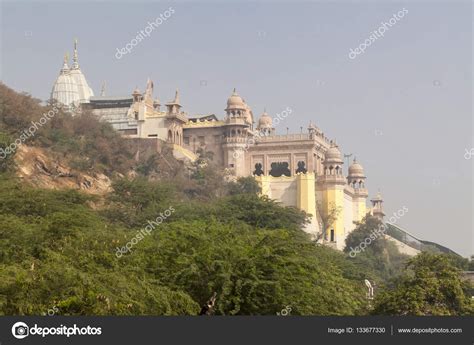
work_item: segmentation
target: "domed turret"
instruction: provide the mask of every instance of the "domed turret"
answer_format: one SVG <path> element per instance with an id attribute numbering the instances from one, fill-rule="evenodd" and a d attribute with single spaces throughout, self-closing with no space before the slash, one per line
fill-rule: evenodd
<path id="1" fill-rule="evenodd" d="M 372 214 L 373 216 L 378 218 L 383 221 L 385 214 L 383 211 L 383 200 L 380 191 L 379 191 L 376 196 L 372 199 L 370 200 L 372 204 Z"/>
<path id="2" fill-rule="evenodd" d="M 227 101 L 227 106 L 225 110 L 227 115 L 227 119 L 234 118 L 241 118 L 246 122 L 251 125 L 253 119 L 249 116 L 250 112 L 250 108 L 246 104 L 242 98 L 237 94 L 235 88 L 232 94 Z"/>
<path id="3" fill-rule="evenodd" d="M 58 77 L 55 82 L 52 89 L 51 94 L 51 99 L 66 106 L 77 106 L 79 103 L 79 93 L 76 84 L 74 80 L 71 76 L 70 71 L 68 64 L 68 58 L 67 53 L 64 58 L 63 66 Z"/>
<path id="4" fill-rule="evenodd" d="M 330 176 L 328 175 L 333 175 L 337 176 L 339 180 L 345 181 L 345 178 L 343 177 L 342 168 L 343 161 L 341 157 L 341 153 L 338 147 L 335 143 L 331 142 L 330 148 L 326 151 L 324 161 L 323 163 L 324 167 L 324 174 Z"/>
<path id="5" fill-rule="evenodd" d="M 264 109 L 264 111 L 260 117 L 259 119 L 258 126 L 260 129 L 267 128 L 272 128 L 272 119 L 266 111 Z"/>
<path id="6" fill-rule="evenodd" d="M 354 158 L 353 162 L 349 168 L 349 176 L 352 177 L 365 177 L 364 170 L 362 166 L 362 165 L 357 162 L 356 158 Z"/>
<path id="7" fill-rule="evenodd" d="M 260 117 L 258 121 L 257 131 L 258 130 L 266 134 L 271 134 L 273 131 L 273 121 L 271 117 L 266 111 L 266 109 L 264 109 L 264 111 Z"/>
<path id="8" fill-rule="evenodd" d="M 245 110 L 245 107 L 243 99 L 236 93 L 236 89 L 234 88 L 232 95 L 228 98 L 227 102 L 227 106 L 226 111 L 233 110 Z"/>
<path id="9" fill-rule="evenodd" d="M 365 181 L 366 177 L 362 165 L 357 162 L 356 158 L 354 158 L 353 162 L 349 168 L 348 183 L 349 185 L 355 189 L 360 189 L 365 188 Z"/>
<path id="10" fill-rule="evenodd" d="M 325 155 L 325 162 L 328 163 L 334 163 L 341 164 L 344 162 L 343 161 L 341 157 L 341 153 L 337 145 L 333 144 L 332 144 L 330 148 L 327 151 Z"/>

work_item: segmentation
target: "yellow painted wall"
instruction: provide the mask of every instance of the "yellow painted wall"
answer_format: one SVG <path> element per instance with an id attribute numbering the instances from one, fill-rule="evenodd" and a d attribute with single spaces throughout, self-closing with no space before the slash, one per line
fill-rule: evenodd
<path id="1" fill-rule="evenodd" d="M 365 198 L 361 198 L 358 202 L 359 203 L 358 208 L 358 217 L 357 221 L 361 221 L 365 216 L 367 213 L 366 201 Z"/>
<path id="2" fill-rule="evenodd" d="M 297 207 L 302 210 L 312 215 L 312 216 L 316 216 L 316 204 L 315 181 L 315 177 L 314 173 L 309 173 L 305 174 L 301 174 L 297 175 Z"/>
<path id="3" fill-rule="evenodd" d="M 344 192 L 343 187 L 337 185 L 329 186 L 323 192 L 323 210 L 327 216 L 330 209 L 334 207 L 340 209 L 339 215 L 334 223 L 329 227 L 327 235 L 329 241 L 330 237 L 330 230 L 334 228 L 335 235 L 335 239 L 342 238 L 344 237 Z"/>
<path id="4" fill-rule="evenodd" d="M 261 191 L 261 195 L 265 195 L 271 198 L 271 194 L 270 183 L 271 176 L 267 176 L 263 175 L 261 176 L 255 176 L 255 179 L 259 184 L 262 190 Z"/>

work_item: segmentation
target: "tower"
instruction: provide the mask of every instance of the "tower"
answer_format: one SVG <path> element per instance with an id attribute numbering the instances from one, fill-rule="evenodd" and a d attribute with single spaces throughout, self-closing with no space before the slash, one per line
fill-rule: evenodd
<path id="1" fill-rule="evenodd" d="M 366 200 L 368 196 L 368 192 L 365 186 L 365 180 L 366 178 L 363 167 L 357 161 L 355 157 L 353 162 L 349 168 L 349 173 L 347 178 L 348 184 L 353 190 L 353 213 L 355 221 L 361 221 L 367 213 L 366 206 Z"/>
<path id="2" fill-rule="evenodd" d="M 168 115 L 179 114 L 182 106 L 181 107 L 179 96 L 179 91 L 180 90 L 176 89 L 175 96 L 174 100 L 170 102 L 166 103 L 167 111 Z"/>
<path id="3" fill-rule="evenodd" d="M 227 102 L 225 123 L 223 148 L 224 152 L 224 166 L 227 168 L 232 170 L 235 176 L 244 176 L 246 172 L 245 169 L 245 161 L 247 149 L 249 144 L 248 131 L 251 126 L 252 117 L 248 106 L 238 94 L 234 88 L 232 95 L 228 98 Z"/>
<path id="4" fill-rule="evenodd" d="M 101 97 L 105 97 L 106 95 L 106 81 L 104 81 L 102 85 L 100 95 Z"/>
<path id="5" fill-rule="evenodd" d="M 346 235 L 346 230 L 344 226 L 344 189 L 347 181 L 343 175 L 343 162 L 339 148 L 333 141 L 330 147 L 325 153 L 323 165 L 323 175 L 319 176 L 317 188 L 322 192 L 322 200 L 321 200 L 323 224 L 323 238 L 328 244 L 339 249 L 343 249 Z"/>
<path id="6" fill-rule="evenodd" d="M 77 38 L 74 43 L 73 63 L 70 72 L 70 74 L 76 85 L 78 91 L 79 97 L 79 103 L 89 103 L 90 99 L 94 94 L 81 70 L 79 64 L 78 59 Z"/>
<path id="7" fill-rule="evenodd" d="M 181 111 L 181 107 L 179 94 L 179 90 L 176 89 L 174 100 L 170 102 L 166 103 L 167 110 L 166 119 L 166 126 L 168 130 L 167 139 L 168 143 L 183 146 L 183 124 L 186 123 L 187 119 Z"/>
<path id="8" fill-rule="evenodd" d="M 257 130 L 264 135 L 270 135 L 274 134 L 274 129 L 272 125 L 272 119 L 268 114 L 264 108 L 264 111 L 260 117 L 258 123 Z"/>
<path id="9" fill-rule="evenodd" d="M 370 200 L 372 204 L 372 215 L 377 218 L 383 221 L 385 214 L 383 211 L 383 200 L 380 191 L 379 191 L 376 196 L 372 199 Z"/>

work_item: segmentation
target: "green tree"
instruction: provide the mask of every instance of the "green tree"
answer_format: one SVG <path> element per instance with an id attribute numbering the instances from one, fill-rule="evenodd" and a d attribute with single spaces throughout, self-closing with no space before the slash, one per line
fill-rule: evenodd
<path id="1" fill-rule="evenodd" d="M 474 315 L 474 305 L 469 293 L 470 284 L 462 279 L 459 269 L 455 267 L 450 259 L 443 254 L 421 253 L 409 261 L 406 267 L 408 271 L 396 281 L 393 288 L 386 288 L 379 292 L 376 298 L 373 314 L 398 315 Z"/>
<path id="2" fill-rule="evenodd" d="M 356 224 L 356 228 L 347 236 L 344 252 L 348 254 L 348 258 L 359 268 L 360 272 L 367 274 L 367 279 L 375 281 L 376 285 L 386 282 L 389 278 L 400 275 L 409 256 L 401 254 L 395 244 L 386 239 L 384 235 L 385 231 L 384 224 L 377 218 L 367 215 L 361 222 Z"/>
<path id="3" fill-rule="evenodd" d="M 13 164 L 13 158 L 16 152 L 17 151 L 15 151 L 8 153 L 9 151 L 9 146 L 13 143 L 13 139 L 11 136 L 4 132 L 0 131 L 0 173 L 5 172 L 10 169 L 11 171 L 12 169 L 11 168 Z"/>
<path id="4" fill-rule="evenodd" d="M 261 192 L 261 189 L 258 183 L 253 176 L 248 176 L 250 177 L 239 177 L 234 183 L 233 181 L 229 183 L 229 193 L 230 195 L 241 194 L 257 194 Z"/>

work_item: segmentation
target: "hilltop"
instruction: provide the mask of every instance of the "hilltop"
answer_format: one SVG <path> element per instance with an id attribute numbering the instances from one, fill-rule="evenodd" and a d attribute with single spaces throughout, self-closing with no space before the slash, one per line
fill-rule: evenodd
<path id="1" fill-rule="evenodd" d="M 220 315 L 275 315 L 290 306 L 292 315 L 361 315 L 373 313 L 402 315 L 406 314 L 461 315 L 472 313 L 468 284 L 459 277 L 458 268 L 465 264 L 447 256 L 422 254 L 410 261 L 383 238 L 376 239 L 364 252 L 354 257 L 316 243 L 301 229 L 308 221 L 308 214 L 292 207 L 285 207 L 259 194 L 259 186 L 252 177 L 230 181 L 225 174 L 214 166 L 211 154 L 200 152 L 198 161 L 188 165 L 176 160 L 166 146 L 154 141 L 127 140 L 119 136 L 111 127 L 85 112 L 72 116 L 59 110 L 15 151 L 0 159 L 0 315 L 43 315 L 53 313 L 59 315 L 196 315 L 205 301 L 215 293 L 217 297 L 214 313 Z M 43 106 L 29 95 L 17 93 L 4 85 L 0 85 L 0 148 L 3 152 L 35 122 L 54 108 L 54 104 Z M 377 219 L 368 216 L 352 233 L 351 239 L 355 244 L 381 224 Z M 365 278 L 373 282 L 381 297 L 371 305 L 366 300 Z M 413 288 L 410 303 L 397 304 L 397 298 Z M 428 280 L 433 288 L 425 294 L 417 284 L 425 285 Z M 434 300 L 437 308 L 430 308 Z"/>

